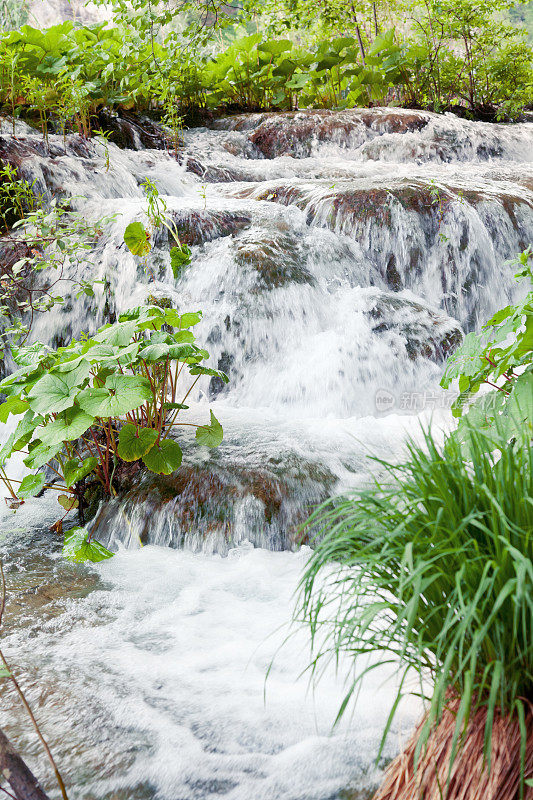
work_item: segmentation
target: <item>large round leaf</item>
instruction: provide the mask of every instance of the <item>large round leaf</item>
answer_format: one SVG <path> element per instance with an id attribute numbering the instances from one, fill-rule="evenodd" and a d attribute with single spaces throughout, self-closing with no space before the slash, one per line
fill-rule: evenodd
<path id="1" fill-rule="evenodd" d="M 38 435 L 44 446 L 51 447 L 65 441 L 71 441 L 79 438 L 94 423 L 94 417 L 78 407 L 74 407 L 58 415 L 55 420 L 39 430 Z"/>
<path id="2" fill-rule="evenodd" d="M 98 459 L 95 457 L 88 457 L 81 462 L 76 458 L 68 460 L 63 467 L 63 474 L 66 486 L 69 488 L 73 485 L 80 481 L 95 469 L 98 464 Z"/>
<path id="3" fill-rule="evenodd" d="M 175 471 L 180 466 L 182 459 L 182 452 L 180 446 L 174 441 L 169 439 L 165 439 L 154 445 L 143 457 L 143 462 L 149 470 L 157 474 L 163 474 L 168 475 Z"/>
<path id="4" fill-rule="evenodd" d="M 87 388 L 78 395 L 78 404 L 89 414 L 103 418 L 121 416 L 137 408 L 147 400 L 153 399 L 149 381 L 145 378 L 137 376 L 129 376 L 112 374 L 106 379 L 105 386 L 101 388 Z"/>
<path id="5" fill-rule="evenodd" d="M 69 530 L 65 535 L 62 553 L 65 558 L 72 561 L 79 562 L 89 561 L 94 562 L 98 562 L 112 557 L 113 553 L 106 548 L 100 543 L 94 540 L 88 542 L 88 531 L 84 528 L 76 527 Z"/>
<path id="6" fill-rule="evenodd" d="M 132 423 L 128 423 L 121 428 L 119 436 L 118 454 L 124 461 L 131 462 L 138 460 L 143 456 L 151 449 L 158 437 L 158 431 L 151 428 L 139 428 Z"/>
<path id="7" fill-rule="evenodd" d="M 44 414 L 57 413 L 73 406 L 76 397 L 90 369 L 89 364 L 83 362 L 74 369 L 65 373 L 48 373 L 36 382 L 28 394 L 28 399 L 31 409 L 37 413 Z"/>
<path id="8" fill-rule="evenodd" d="M 291 50 L 293 46 L 293 41 L 286 39 L 279 40 L 270 40 L 257 45 L 259 51 L 267 53 L 272 56 L 277 56 L 284 52 Z"/>
<path id="9" fill-rule="evenodd" d="M 151 248 L 148 233 L 141 222 L 132 222 L 126 227 L 124 235 L 124 241 L 130 252 L 134 255 L 143 257 L 149 253 Z"/>
<path id="10" fill-rule="evenodd" d="M 180 277 L 183 270 L 191 261 L 191 252 L 187 245 L 184 244 L 179 247 L 172 247 L 170 253 L 171 267 L 173 275 L 176 280 Z"/>
<path id="11" fill-rule="evenodd" d="M 114 346 L 123 347 L 129 344 L 133 336 L 137 330 L 137 324 L 133 321 L 126 321 L 103 326 L 93 338 L 97 342 L 101 342 Z"/>
<path id="12" fill-rule="evenodd" d="M 25 499 L 34 496 L 40 492 L 44 486 L 46 481 L 45 477 L 41 472 L 33 475 L 27 475 L 22 481 L 17 491 L 17 497 L 20 499 Z"/>
<path id="13" fill-rule="evenodd" d="M 168 325 L 178 328 L 189 328 L 199 323 L 202 318 L 202 311 L 192 312 L 187 312 L 181 315 L 177 311 L 176 309 L 170 308 L 165 310 L 165 320 Z"/>
<path id="14" fill-rule="evenodd" d="M 11 414 L 15 416 L 25 412 L 29 407 L 27 402 L 23 400 L 15 394 L 14 396 L 8 397 L 6 401 L 0 405 L 0 423 L 6 423 L 9 416 Z"/>
<path id="15" fill-rule="evenodd" d="M 200 445 L 204 445 L 211 448 L 218 447 L 223 439 L 223 428 L 216 418 L 212 411 L 210 412 L 211 418 L 210 425 L 197 427 L 196 436 L 196 440 Z"/>
<path id="16" fill-rule="evenodd" d="M 37 469 L 46 464 L 54 458 L 62 448 L 62 441 L 52 446 L 45 445 L 40 443 L 33 447 L 29 455 L 24 460 L 25 465 L 32 469 Z"/>

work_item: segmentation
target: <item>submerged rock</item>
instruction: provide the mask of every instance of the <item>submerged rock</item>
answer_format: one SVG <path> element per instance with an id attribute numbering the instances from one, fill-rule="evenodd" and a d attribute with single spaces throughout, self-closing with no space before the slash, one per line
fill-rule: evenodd
<path id="1" fill-rule="evenodd" d="M 265 232 L 263 236 L 253 233 L 242 234 L 233 242 L 233 246 L 236 262 L 245 268 L 254 270 L 256 274 L 255 285 L 252 291 L 269 290 L 291 284 L 302 284 L 315 285 L 315 278 L 305 266 L 305 257 L 302 253 L 298 241 L 291 235 L 273 231 L 269 234 Z"/>
<path id="2" fill-rule="evenodd" d="M 388 332 L 394 332 L 405 339 L 405 346 L 408 357 L 412 360 L 422 357 L 437 361 L 443 361 L 461 342 L 464 334 L 458 322 L 406 296 L 392 294 L 376 290 L 369 290 L 367 297 L 367 312 L 372 320 L 372 331 L 378 335 Z"/>
<path id="3" fill-rule="evenodd" d="M 200 245 L 218 238 L 234 235 L 247 228 L 251 225 L 252 219 L 251 214 L 244 212 L 222 211 L 207 209 L 185 209 L 172 212 L 172 221 L 176 227 L 181 242 L 188 245 Z"/>
<path id="4" fill-rule="evenodd" d="M 98 112 L 98 120 L 102 130 L 109 132 L 109 140 L 121 148 L 137 150 L 146 149 L 169 149 L 172 145 L 168 129 L 155 121 L 145 116 L 141 117 L 124 112 L 120 113 L 104 108 Z"/>
<path id="5" fill-rule="evenodd" d="M 330 110 L 312 110 L 238 115 L 217 120 L 212 126 L 215 130 L 239 132 L 267 159 L 288 156 L 303 158 L 316 154 L 331 146 L 352 151 L 352 158 L 357 153 L 358 160 L 376 161 L 417 162 L 427 161 L 444 162 L 478 160 L 483 161 L 504 158 L 528 162 L 531 156 L 531 125 L 526 123 L 510 126 L 461 120 L 453 115 L 386 107 L 385 108 Z"/>

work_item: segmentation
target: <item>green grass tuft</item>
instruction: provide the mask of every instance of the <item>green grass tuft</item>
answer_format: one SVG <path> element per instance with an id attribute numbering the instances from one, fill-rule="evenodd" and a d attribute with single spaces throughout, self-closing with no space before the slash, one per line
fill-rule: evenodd
<path id="1" fill-rule="evenodd" d="M 464 462 L 460 444 L 452 438 L 441 448 L 429 432 L 422 447 L 410 442 L 406 460 L 400 466 L 381 462 L 385 475 L 372 488 L 331 500 L 319 507 L 307 524 L 317 532 L 314 550 L 302 579 L 298 618 L 310 625 L 313 644 L 312 671 L 319 676 L 322 664 L 344 652 L 365 663 L 365 654 L 374 654 L 372 663 L 349 675 L 347 693 L 339 712 L 339 719 L 368 671 L 390 660 L 399 663 L 401 680 L 383 736 L 382 746 L 413 671 L 434 683 L 429 712 L 418 743 L 417 759 L 435 722 L 440 721 L 449 696 L 460 697 L 453 746 L 455 753 L 472 712 L 481 706 L 486 706 L 485 755 L 489 759 L 494 712 L 498 708 L 522 721 L 524 717 L 524 698 L 533 701 L 533 452 L 530 441 L 501 444 L 501 451 L 486 453 L 486 438 L 473 430 L 469 432 L 471 463 Z"/>

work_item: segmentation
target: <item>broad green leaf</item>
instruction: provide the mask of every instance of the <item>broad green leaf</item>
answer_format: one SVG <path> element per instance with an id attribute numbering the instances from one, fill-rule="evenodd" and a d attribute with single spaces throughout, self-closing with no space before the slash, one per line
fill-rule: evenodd
<path id="1" fill-rule="evenodd" d="M 0 451 L 0 466 L 4 466 L 4 465 L 8 458 L 12 455 L 14 448 L 13 446 L 15 441 L 15 433 L 12 433 L 4 444 Z"/>
<path id="2" fill-rule="evenodd" d="M 153 329 L 159 330 L 164 321 L 164 313 L 162 309 L 156 306 L 139 306 L 122 313 L 119 317 L 119 322 L 131 321 L 136 320 L 138 330 Z"/>
<path id="3" fill-rule="evenodd" d="M 21 421 L 20 420 L 14 433 L 13 446 L 13 451 L 19 450 L 25 447 L 31 439 L 33 434 L 37 427 L 43 423 L 43 417 L 39 415 L 35 415 L 32 410 L 28 410 Z"/>
<path id="4" fill-rule="evenodd" d="M 277 56 L 292 49 L 293 45 L 292 41 L 287 39 L 280 40 L 272 40 L 266 41 L 257 45 L 257 50 L 267 53 L 272 56 Z"/>
<path id="5" fill-rule="evenodd" d="M 506 413 L 517 416 L 518 420 L 528 420 L 531 424 L 533 421 L 533 371 L 528 371 L 518 377 L 506 405 Z"/>
<path id="6" fill-rule="evenodd" d="M 166 358 L 169 354 L 170 348 L 169 344 L 165 343 L 156 343 L 152 344 L 149 344 L 138 352 L 139 358 L 150 363 L 154 363 Z"/>
<path id="7" fill-rule="evenodd" d="M 505 308 L 501 309 L 494 314 L 483 327 L 485 329 L 494 326 L 498 325 L 510 316 L 514 311 L 514 307 L 510 306 L 506 306 Z"/>
<path id="8" fill-rule="evenodd" d="M 297 66 L 297 62 L 290 59 L 286 58 L 277 66 L 276 66 L 272 73 L 276 78 L 281 76 L 285 78 L 293 74 Z"/>
<path id="9" fill-rule="evenodd" d="M 88 534 L 86 528 L 76 527 L 71 529 L 65 534 L 62 552 L 63 556 L 67 559 L 76 562 L 83 562 L 90 561 L 95 563 L 112 557 L 113 553 L 106 548 L 99 542 L 93 540 L 87 542 Z"/>
<path id="10" fill-rule="evenodd" d="M 124 461 L 129 462 L 137 461 L 151 449 L 158 437 L 158 431 L 151 428 L 138 428 L 133 423 L 128 423 L 121 428 L 119 435 L 118 454 Z"/>
<path id="11" fill-rule="evenodd" d="M 140 344 L 139 342 L 132 342 L 131 344 L 123 346 L 117 346 L 109 344 L 97 344 L 92 347 L 84 354 L 84 358 L 91 363 L 106 364 L 120 364 L 129 363 L 134 359 L 137 354 Z"/>
<path id="12" fill-rule="evenodd" d="M 144 257 L 150 252 L 151 247 L 149 234 L 142 223 L 137 221 L 129 224 L 126 228 L 124 234 L 124 242 L 132 254 L 137 256 Z"/>
<path id="13" fill-rule="evenodd" d="M 185 361 L 189 364 L 188 359 L 200 360 L 206 357 L 206 351 L 202 350 L 193 344 L 175 344 L 169 347 L 169 357 L 173 360 Z"/>
<path id="14" fill-rule="evenodd" d="M 36 342 L 31 345 L 18 347 L 12 345 L 11 348 L 13 358 L 16 363 L 21 366 L 29 366 L 38 364 L 40 360 L 50 352 L 50 348 L 40 342 Z"/>
<path id="15" fill-rule="evenodd" d="M 181 247 L 171 247 L 170 254 L 171 267 L 173 275 L 176 280 L 180 277 L 184 268 L 191 262 L 191 252 L 187 245 L 181 245 Z"/>
<path id="16" fill-rule="evenodd" d="M 480 340 L 475 333 L 469 333 L 464 339 L 462 344 L 448 360 L 445 372 L 441 381 L 442 388 L 448 388 L 452 380 L 458 377 L 462 374 L 469 377 L 475 375 L 479 370 L 482 365 L 482 354 L 483 348 Z"/>
<path id="17" fill-rule="evenodd" d="M 163 310 L 157 306 L 149 305 L 139 306 L 126 310 L 119 315 L 119 322 L 131 321 L 134 320 L 139 322 L 143 322 L 163 316 L 164 314 Z"/>
<path id="18" fill-rule="evenodd" d="M 95 469 L 98 464 L 98 459 L 95 457 L 88 457 L 81 462 L 76 458 L 66 461 L 63 468 L 63 475 L 66 486 L 69 488 L 80 481 Z"/>
<path id="19" fill-rule="evenodd" d="M 23 366 L 12 372 L 0 382 L 0 391 L 4 392 L 15 385 L 20 385 L 21 389 L 34 378 L 37 378 L 45 373 L 43 369 L 39 364 L 32 364 L 27 366 Z"/>
<path id="20" fill-rule="evenodd" d="M 49 373 L 36 382 L 28 394 L 28 399 L 31 409 L 37 413 L 46 414 L 57 413 L 73 406 L 76 397 L 89 373 L 89 364 L 81 363 L 74 370 L 64 373 Z"/>
<path id="21" fill-rule="evenodd" d="M 83 410 L 96 417 L 115 417 L 123 415 L 137 408 L 146 401 L 152 399 L 152 392 L 149 381 L 145 377 L 120 375 L 113 374 L 108 377 L 103 388 L 88 388 L 79 394 L 77 401 Z"/>
<path id="22" fill-rule="evenodd" d="M 22 481 L 17 491 L 17 496 L 22 499 L 25 499 L 34 496 L 40 492 L 44 486 L 46 481 L 44 474 L 40 473 L 26 476 Z"/>
<path id="23" fill-rule="evenodd" d="M 58 503 L 68 512 L 79 506 L 79 502 L 77 498 L 73 495 L 62 494 L 57 497 Z"/>
<path id="24" fill-rule="evenodd" d="M 207 375 L 215 377 L 219 377 L 224 383 L 228 383 L 229 379 L 227 375 L 223 372 L 219 370 L 214 369 L 205 367 L 201 365 L 194 365 L 190 370 L 190 375 Z"/>
<path id="25" fill-rule="evenodd" d="M 172 334 L 173 339 L 176 344 L 189 343 L 193 343 L 195 339 L 194 335 L 191 331 L 187 330 L 179 330 Z"/>
<path id="26" fill-rule="evenodd" d="M 126 321 L 103 326 L 93 338 L 95 342 L 100 342 L 119 347 L 123 347 L 129 344 L 137 329 L 137 324 L 133 321 Z"/>
<path id="27" fill-rule="evenodd" d="M 62 442 L 50 447 L 46 445 L 38 443 L 34 448 L 32 448 L 30 453 L 24 460 L 25 465 L 32 469 L 37 469 L 43 466 L 54 458 L 62 448 Z"/>
<path id="28" fill-rule="evenodd" d="M 142 460 L 147 468 L 154 473 L 168 475 L 177 470 L 181 463 L 182 459 L 182 452 L 180 447 L 177 442 L 169 439 L 165 439 L 154 445 L 144 456 Z"/>
<path id="29" fill-rule="evenodd" d="M 188 328 L 198 324 L 201 320 L 203 315 L 201 311 L 195 312 L 188 312 L 181 315 L 178 313 L 176 309 L 165 309 L 165 322 L 169 325 L 176 328 Z"/>
<path id="30" fill-rule="evenodd" d="M 8 397 L 6 401 L 0 405 L 0 422 L 5 424 L 10 414 L 17 415 L 25 412 L 29 407 L 27 402 L 16 395 Z"/>
<path id="31" fill-rule="evenodd" d="M 196 436 L 196 440 L 200 445 L 204 445 L 211 448 L 218 447 L 221 443 L 223 439 L 223 428 L 216 418 L 212 411 L 210 412 L 211 420 L 210 425 L 197 427 Z"/>
<path id="32" fill-rule="evenodd" d="M 90 415 L 80 408 L 76 406 L 61 413 L 51 422 L 39 430 L 39 438 L 44 446 L 50 447 L 68 441 L 76 440 L 83 435 L 94 422 L 94 416 Z"/>

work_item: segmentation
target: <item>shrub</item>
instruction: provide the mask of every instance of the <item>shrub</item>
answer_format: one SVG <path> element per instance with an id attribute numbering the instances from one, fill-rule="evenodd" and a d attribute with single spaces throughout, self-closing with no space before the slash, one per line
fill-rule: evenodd
<path id="1" fill-rule="evenodd" d="M 214 375 L 227 382 L 227 376 L 202 364 L 209 354 L 195 344 L 191 328 L 201 320 L 201 312 L 179 314 L 175 309 L 146 306 L 123 313 L 117 323 L 103 326 L 94 337 L 85 337 L 55 351 L 39 343 L 13 350 L 19 368 L 0 383 L 0 390 L 8 396 L 0 408 L 0 422 L 5 423 L 10 415 L 23 416 L 0 453 L 0 476 L 15 502 L 39 494 L 43 488 L 50 487 L 60 492 L 58 499 L 67 512 L 83 501 L 83 479 L 90 474 L 95 476 L 107 496 L 115 495 L 113 478 L 119 462 L 142 462 L 150 472 L 169 475 L 181 465 L 182 450 L 174 435 L 179 426 L 195 426 L 197 444 L 215 447 L 222 441 L 222 427 L 213 414 L 208 424 L 196 425 L 178 419 L 195 384 L 202 375 Z M 26 452 L 24 464 L 33 471 L 20 482 L 8 478 L 4 463 L 16 451 Z M 185 369 L 192 377 L 192 384 L 180 393 Z M 85 539 L 77 544 L 84 547 Z"/>

